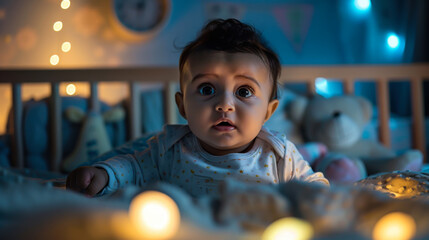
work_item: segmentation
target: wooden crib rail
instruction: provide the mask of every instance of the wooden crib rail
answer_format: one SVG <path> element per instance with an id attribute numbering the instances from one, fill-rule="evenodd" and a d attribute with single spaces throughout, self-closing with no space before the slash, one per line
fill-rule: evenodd
<path id="1" fill-rule="evenodd" d="M 89 82 L 91 89 L 89 102 L 92 109 L 99 109 L 97 89 L 98 82 L 120 81 L 129 83 L 130 121 L 129 125 L 131 139 L 137 138 L 141 134 L 139 94 L 136 85 L 142 82 L 155 82 L 165 84 L 166 115 L 168 124 L 177 122 L 174 98 L 174 94 L 179 78 L 178 68 L 174 67 L 146 67 L 124 68 L 74 69 L 0 69 L 0 83 L 12 84 L 12 111 L 14 116 L 12 126 L 13 166 L 21 168 L 24 166 L 22 122 L 21 84 L 26 83 L 47 82 L 51 84 L 50 125 L 50 135 L 52 144 L 51 151 L 51 170 L 58 171 L 60 166 L 62 149 L 61 142 L 61 121 L 59 87 L 60 82 Z M 413 146 L 423 152 L 426 157 L 425 140 L 424 111 L 423 92 L 422 88 L 424 79 L 429 79 L 429 64 L 412 64 L 408 65 L 349 65 L 327 66 L 283 66 L 280 83 L 287 82 L 307 83 L 309 93 L 315 93 L 315 80 L 320 77 L 342 81 L 345 93 L 354 93 L 354 81 L 375 81 L 377 85 L 377 103 L 379 111 L 380 141 L 390 147 L 390 134 L 389 123 L 390 113 L 388 84 L 390 81 L 407 80 L 411 83 L 413 130 Z"/>

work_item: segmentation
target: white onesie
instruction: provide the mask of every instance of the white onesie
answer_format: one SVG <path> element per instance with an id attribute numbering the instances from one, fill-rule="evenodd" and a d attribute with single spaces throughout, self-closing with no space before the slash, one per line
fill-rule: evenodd
<path id="1" fill-rule="evenodd" d="M 263 127 L 250 150 L 244 153 L 232 153 L 220 156 L 211 155 L 201 147 L 196 137 L 190 130 L 187 125 L 166 125 L 162 132 L 148 140 L 149 147 L 143 151 L 132 154 L 116 156 L 105 161 L 97 163 L 93 166 L 104 168 L 109 176 L 109 181 L 102 194 L 109 193 L 129 184 L 133 184 L 142 186 L 158 181 L 164 181 L 179 186 L 194 196 L 206 194 L 212 195 L 218 193 L 218 184 L 228 178 L 233 178 L 243 181 L 257 184 L 268 183 L 275 184 L 293 179 L 311 182 L 319 182 L 329 185 L 328 181 L 321 172 L 314 173 L 308 163 L 302 157 L 293 144 L 287 140 L 285 135 L 270 131 Z"/>

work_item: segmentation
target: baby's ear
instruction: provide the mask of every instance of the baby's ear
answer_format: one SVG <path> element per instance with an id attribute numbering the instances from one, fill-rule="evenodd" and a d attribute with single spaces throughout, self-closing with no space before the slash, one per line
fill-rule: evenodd
<path id="1" fill-rule="evenodd" d="M 186 116 L 184 108 L 183 95 L 181 92 L 176 92 L 175 97 L 176 104 L 178 108 L 179 112 L 184 119 L 186 119 Z"/>
<path id="2" fill-rule="evenodd" d="M 272 100 L 268 103 L 268 105 L 267 112 L 265 117 L 264 122 L 268 121 L 269 119 L 275 111 L 277 108 L 279 104 L 279 101 L 276 99 Z"/>

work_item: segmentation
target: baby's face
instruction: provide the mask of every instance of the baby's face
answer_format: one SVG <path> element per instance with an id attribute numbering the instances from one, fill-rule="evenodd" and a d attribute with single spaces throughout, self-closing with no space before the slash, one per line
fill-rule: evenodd
<path id="1" fill-rule="evenodd" d="M 229 53 L 218 51 L 204 51 L 191 54 L 184 66 L 181 85 L 182 93 L 176 93 L 176 101 L 180 112 L 188 121 L 189 127 L 199 140 L 205 150 L 214 155 L 221 155 L 233 152 L 241 152 L 246 151 L 260 131 L 262 126 L 275 110 L 278 104 L 278 100 L 270 100 L 273 84 L 270 78 L 269 70 L 262 60 L 257 56 L 249 53 Z"/>

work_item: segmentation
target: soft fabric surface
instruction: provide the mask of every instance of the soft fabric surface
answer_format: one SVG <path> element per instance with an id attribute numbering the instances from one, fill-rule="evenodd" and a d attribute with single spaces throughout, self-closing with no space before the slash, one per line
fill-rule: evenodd
<path id="1" fill-rule="evenodd" d="M 422 192 L 419 198 L 402 198 L 401 200 L 390 198 L 382 193 L 369 189 L 379 183 L 369 180 L 356 186 L 333 186 L 329 188 L 320 185 L 301 182 L 289 182 L 284 184 L 255 186 L 235 181 L 226 181 L 219 196 L 215 197 L 206 196 L 198 198 L 192 198 L 182 190 L 172 185 L 161 183 L 150 186 L 143 189 L 132 186 L 121 190 L 112 195 L 91 199 L 79 194 L 61 189 L 64 178 L 45 180 L 25 177 L 21 174 L 2 168 L 0 174 L 0 239 L 129 239 L 138 238 L 127 216 L 127 210 L 132 197 L 145 190 L 154 190 L 166 193 L 177 203 L 181 214 L 181 228 L 174 239 L 247 239 L 259 239 L 265 228 L 273 221 L 279 218 L 292 216 L 306 220 L 313 226 L 316 239 L 371 239 L 373 226 L 383 216 L 389 213 L 398 211 L 407 214 L 416 220 L 416 238 L 427 239 L 429 232 L 426 226 L 429 222 L 429 203 L 424 200 L 423 195 L 427 196 L 427 192 Z M 385 184 L 393 175 L 401 177 L 406 181 L 427 182 L 428 177 L 419 173 L 388 173 L 382 176 Z"/>

